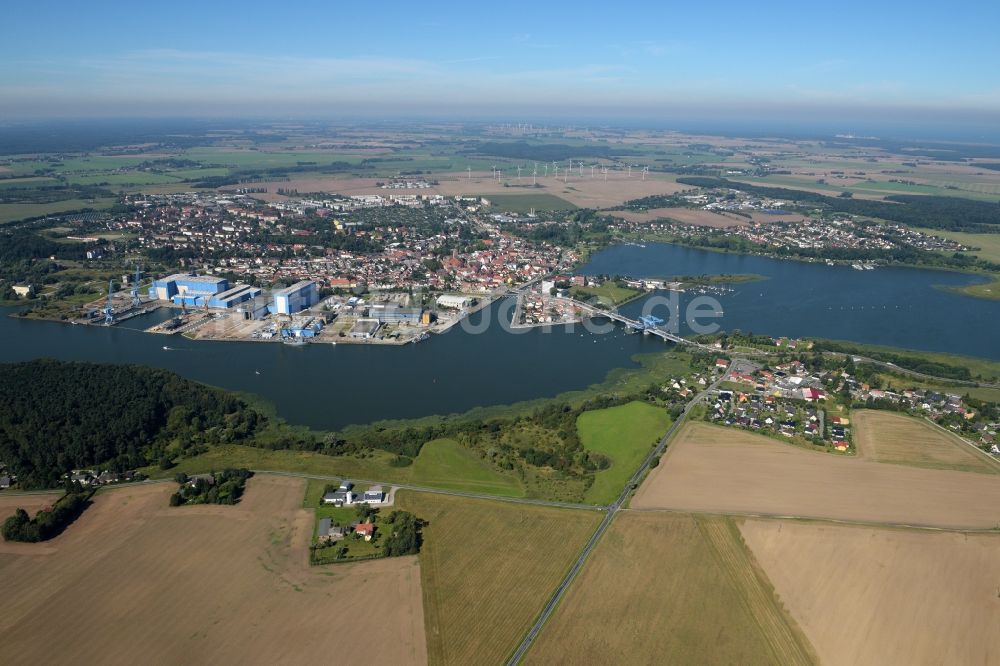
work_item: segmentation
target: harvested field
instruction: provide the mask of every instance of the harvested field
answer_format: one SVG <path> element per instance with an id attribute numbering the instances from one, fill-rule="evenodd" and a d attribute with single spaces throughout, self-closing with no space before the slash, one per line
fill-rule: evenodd
<path id="1" fill-rule="evenodd" d="M 719 213 L 707 210 L 676 207 L 650 209 L 642 212 L 634 211 L 615 211 L 613 215 L 632 222 L 642 223 L 663 219 L 668 219 L 685 224 L 718 228 L 724 228 L 749 225 L 749 220 L 745 217 L 729 213 Z"/>
<path id="2" fill-rule="evenodd" d="M 14 494 L 0 493 L 0 522 L 13 515 L 18 508 L 24 508 L 32 517 L 39 510 L 44 507 L 52 504 L 63 495 L 57 492 L 56 493 L 20 494 Z"/>
<path id="3" fill-rule="evenodd" d="M 812 663 L 811 648 L 777 603 L 771 588 L 753 561 L 731 520 L 674 514 L 644 514 L 629 512 L 618 515 L 528 655 L 525 663 L 542 664 L 625 663 L 634 664 L 673 663 L 786 664 Z"/>
<path id="4" fill-rule="evenodd" d="M 618 205 L 628 200 L 659 194 L 672 194 L 690 188 L 669 180 L 650 177 L 643 182 L 636 172 L 630 179 L 621 173 L 609 173 L 607 182 L 599 176 L 590 179 L 589 169 L 585 168 L 583 178 L 570 176 L 568 184 L 551 177 L 536 179 L 541 188 L 525 188 L 524 193 L 547 193 L 569 201 L 578 207 L 601 208 Z M 492 194 L 513 194 L 519 190 L 494 181 L 487 174 L 478 177 L 474 171 L 472 179 L 468 180 L 465 174 L 441 174 L 436 176 L 441 184 L 433 189 L 446 196 L 479 194 L 488 196 Z M 524 181 L 530 185 L 530 175 Z"/>
<path id="5" fill-rule="evenodd" d="M 304 480 L 260 475 L 250 480 L 244 501 L 236 506 L 167 507 L 167 500 L 175 485 L 166 482 L 100 492 L 91 508 L 46 550 L 0 559 L 5 595 L 4 613 L 0 617 L 0 638 L 10 663 L 125 663 L 140 657 L 144 663 L 174 664 L 189 661 L 239 663 L 308 663 L 338 655 L 338 660 L 420 664 L 426 662 L 419 566 L 415 556 L 311 569 L 306 560 L 312 522 L 311 512 L 301 509 Z"/>
<path id="6" fill-rule="evenodd" d="M 671 194 L 690 188 L 669 180 L 650 177 L 644 182 L 636 173 L 630 178 L 620 173 L 610 173 L 607 182 L 600 177 L 590 178 L 588 170 L 583 178 L 571 176 L 567 184 L 550 176 L 537 178 L 538 188 L 530 188 L 531 176 L 522 174 L 521 186 L 508 176 L 504 182 L 496 182 L 489 173 L 473 172 L 471 180 L 466 173 L 444 173 L 426 177 L 439 181 L 438 185 L 426 189 L 404 190 L 381 189 L 375 184 L 387 178 L 350 178 L 331 176 L 305 176 L 288 180 L 264 182 L 254 185 L 268 189 L 268 193 L 254 194 L 254 198 L 269 201 L 283 200 L 287 197 L 276 194 L 277 189 L 294 189 L 303 194 L 311 192 L 324 192 L 348 195 L 377 194 L 387 196 L 391 194 L 440 194 L 450 197 L 458 195 L 535 195 L 548 194 L 565 200 L 579 207 L 602 208 L 621 204 L 628 200 L 652 195 Z"/>
<path id="7" fill-rule="evenodd" d="M 992 528 L 1000 524 L 1000 484 L 992 475 L 946 470 L 920 469 L 810 451 L 745 431 L 699 423 L 687 424 L 672 441 L 661 462 L 639 489 L 630 506 L 637 509 L 668 509 L 698 512 L 790 516 L 957 528 Z"/>
<path id="8" fill-rule="evenodd" d="M 810 639 L 823 664 L 994 664 L 1000 654 L 1000 607 L 997 584 L 1000 579 L 1000 536 L 812 524 L 769 520 L 746 520 L 741 527 L 746 542 L 774 585 L 778 597 Z"/>
<path id="9" fill-rule="evenodd" d="M 427 520 L 420 557 L 429 662 L 439 664 L 501 664 L 519 642 L 603 516 L 595 511 L 558 509 L 400 491 L 396 495 L 397 505 Z"/>
<path id="10" fill-rule="evenodd" d="M 979 453 L 950 434 L 923 420 L 891 412 L 862 410 L 853 412 L 852 417 L 858 449 L 863 457 L 879 462 L 938 469 L 951 469 L 989 474 L 1000 474 L 1000 464 L 993 462 L 988 456 Z"/>

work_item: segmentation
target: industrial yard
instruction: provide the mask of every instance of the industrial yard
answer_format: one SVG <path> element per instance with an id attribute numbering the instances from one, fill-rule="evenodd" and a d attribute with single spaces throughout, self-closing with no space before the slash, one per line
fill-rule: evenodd
<path id="1" fill-rule="evenodd" d="M 274 342 L 301 344 L 312 342 L 335 344 L 406 344 L 425 340 L 429 335 L 443 332 L 507 292 L 504 288 L 485 295 L 449 294 L 368 293 L 363 297 L 342 294 L 320 299 L 316 283 L 305 279 L 291 286 L 267 291 L 244 284 L 230 285 L 225 279 L 191 273 L 174 275 L 153 281 L 145 298 L 138 287 L 116 292 L 109 289 L 108 295 L 83 307 L 81 316 L 69 321 L 74 324 L 112 326 L 163 308 L 172 309 L 170 318 L 144 328 L 145 332 L 169 335 L 179 334 L 191 339 Z"/>

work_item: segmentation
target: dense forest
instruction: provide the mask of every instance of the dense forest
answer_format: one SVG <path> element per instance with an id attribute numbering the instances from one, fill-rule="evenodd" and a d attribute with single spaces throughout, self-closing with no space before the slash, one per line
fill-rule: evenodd
<path id="1" fill-rule="evenodd" d="M 0 233 L 0 262 L 5 263 L 54 256 L 66 259 L 82 259 L 85 255 L 85 247 L 83 243 L 62 243 L 53 241 L 31 232 L 22 230 L 18 230 L 11 233 Z"/>
<path id="2" fill-rule="evenodd" d="M 120 471 L 160 462 L 168 466 L 170 458 L 204 451 L 211 444 L 249 441 L 264 424 L 266 419 L 236 396 L 190 381 L 167 371 L 136 366 L 38 360 L 14 364 L 0 364 L 0 459 L 18 479 L 23 488 L 59 486 L 61 475 L 72 469 L 99 466 Z"/>
<path id="3" fill-rule="evenodd" d="M 990 233 L 1000 230 L 1000 204 L 952 197 L 917 195 L 894 195 L 886 197 L 886 201 L 877 201 L 827 196 L 815 193 L 785 188 L 745 184 L 719 178 L 699 177 L 677 178 L 677 183 L 706 188 L 730 188 L 763 197 L 793 201 L 812 206 L 818 206 L 834 212 L 884 219 L 913 226 L 971 232 Z"/>

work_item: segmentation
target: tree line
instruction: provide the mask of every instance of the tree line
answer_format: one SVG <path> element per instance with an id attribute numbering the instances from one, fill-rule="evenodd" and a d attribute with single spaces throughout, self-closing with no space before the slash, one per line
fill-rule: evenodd
<path id="1" fill-rule="evenodd" d="M 78 518 L 89 505 L 92 491 L 69 492 L 57 501 L 51 509 L 42 509 L 32 519 L 24 509 L 18 508 L 14 515 L 5 520 L 0 530 L 5 540 L 24 542 L 36 542 L 48 540 L 58 535 L 70 524 Z"/>
<path id="2" fill-rule="evenodd" d="M 826 196 L 817 193 L 785 188 L 745 184 L 721 178 L 699 177 L 677 178 L 678 183 L 702 188 L 739 190 L 757 196 L 798 202 L 806 205 L 821 207 L 833 212 L 884 219 L 912 226 L 982 233 L 996 232 L 1000 223 L 1000 203 L 979 201 L 955 197 L 920 195 L 892 195 L 881 201 Z"/>

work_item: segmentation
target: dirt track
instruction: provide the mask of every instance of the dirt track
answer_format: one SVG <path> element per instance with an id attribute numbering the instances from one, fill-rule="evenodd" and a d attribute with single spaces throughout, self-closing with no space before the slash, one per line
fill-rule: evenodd
<path id="1" fill-rule="evenodd" d="M 687 425 L 671 444 L 661 463 L 641 486 L 630 506 L 636 509 L 660 508 L 699 512 L 793 516 L 957 528 L 993 528 L 1000 524 L 1000 484 L 994 476 L 960 471 L 911 468 L 808 451 L 761 436 L 730 428 L 695 423 Z"/>
<path id="2" fill-rule="evenodd" d="M 970 535 L 799 523 L 771 520 L 745 520 L 740 531 L 774 586 L 776 593 L 808 637 L 824 664 L 988 664 L 1000 660 L 1000 601 L 997 597 L 1000 578 L 1000 535 Z"/>
<path id="3" fill-rule="evenodd" d="M 303 480 L 261 475 L 251 480 L 244 500 L 239 506 L 167 507 L 172 483 L 116 489 L 98 495 L 93 506 L 61 536 L 31 553 L 0 555 L 0 577 L 4 582 L 4 611 L 0 617 L 0 644 L 4 644 L 5 663 L 125 663 L 140 659 L 145 663 L 304 663 L 332 659 L 351 662 L 426 663 L 419 567 L 416 557 L 316 568 L 307 566 L 307 546 L 312 526 L 311 514 L 300 508 L 304 491 Z"/>

